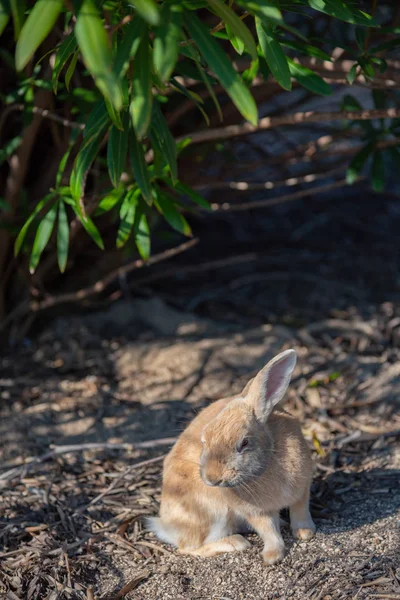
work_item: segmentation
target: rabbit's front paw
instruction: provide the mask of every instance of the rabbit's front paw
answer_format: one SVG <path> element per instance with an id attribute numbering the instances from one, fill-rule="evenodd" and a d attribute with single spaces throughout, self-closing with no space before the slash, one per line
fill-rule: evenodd
<path id="1" fill-rule="evenodd" d="M 295 529 L 294 534 L 297 539 L 301 541 L 307 541 L 311 539 L 314 535 L 315 533 L 315 528 L 300 528 L 296 530 Z"/>
<path id="2" fill-rule="evenodd" d="M 311 519 L 304 523 L 297 523 L 295 527 L 292 527 L 292 531 L 295 538 L 302 541 L 308 541 L 314 536 L 316 529 L 315 525 Z"/>
<path id="3" fill-rule="evenodd" d="M 284 555 L 284 547 L 279 547 L 275 548 L 265 548 L 262 552 L 262 557 L 265 565 L 273 565 L 279 562 L 283 559 Z"/>

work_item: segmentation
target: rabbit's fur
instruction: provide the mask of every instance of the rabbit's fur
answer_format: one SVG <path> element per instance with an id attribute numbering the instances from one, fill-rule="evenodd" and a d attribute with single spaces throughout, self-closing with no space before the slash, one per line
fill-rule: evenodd
<path id="1" fill-rule="evenodd" d="M 247 548 L 251 545 L 239 532 L 255 530 L 265 542 L 262 554 L 265 564 L 274 564 L 284 556 L 284 546 L 279 527 L 279 510 L 289 506 L 292 531 L 298 539 L 310 539 L 316 530 L 309 511 L 309 491 L 312 474 L 312 463 L 309 450 L 296 419 L 280 409 L 273 410 L 284 396 L 296 363 L 296 352 L 288 349 L 270 361 L 245 388 L 240 396 L 222 399 L 213 403 L 200 412 L 181 435 L 164 462 L 163 483 L 160 518 L 149 518 L 149 528 L 162 540 L 178 547 L 181 552 L 205 557 Z"/>

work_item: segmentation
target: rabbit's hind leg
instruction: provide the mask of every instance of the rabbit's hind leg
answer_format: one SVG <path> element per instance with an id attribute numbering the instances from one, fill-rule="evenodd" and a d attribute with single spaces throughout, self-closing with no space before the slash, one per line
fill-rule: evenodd
<path id="1" fill-rule="evenodd" d="M 244 537 L 238 534 L 228 536 L 212 542 L 204 544 L 198 548 L 183 548 L 179 550 L 180 553 L 203 557 L 211 557 L 219 554 L 237 551 L 242 551 L 247 549 L 252 546 Z"/>

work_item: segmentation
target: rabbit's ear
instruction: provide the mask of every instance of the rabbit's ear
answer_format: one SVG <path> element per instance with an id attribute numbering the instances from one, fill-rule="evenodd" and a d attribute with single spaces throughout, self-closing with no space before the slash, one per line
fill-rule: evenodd
<path id="1" fill-rule="evenodd" d="M 281 401 L 287 389 L 294 369 L 296 364 L 296 353 L 292 348 L 280 354 L 271 360 L 256 376 L 245 389 L 246 395 L 246 399 L 252 406 L 258 419 L 265 421 L 271 413 L 276 405 Z"/>

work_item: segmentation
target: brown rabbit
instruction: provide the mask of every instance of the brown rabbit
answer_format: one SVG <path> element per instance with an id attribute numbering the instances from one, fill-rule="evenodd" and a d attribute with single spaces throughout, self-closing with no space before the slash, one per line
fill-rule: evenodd
<path id="1" fill-rule="evenodd" d="M 245 388 L 241 395 L 217 401 L 204 409 L 189 425 L 165 459 L 160 517 L 149 518 L 149 528 L 162 540 L 178 547 L 180 552 L 205 557 L 248 548 L 251 544 L 238 532 L 253 529 L 263 538 L 264 546 L 262 554 L 265 563 L 270 565 L 282 560 L 284 553 L 284 543 L 280 533 L 279 510 L 289 506 L 292 532 L 298 539 L 309 540 L 316 530 L 309 511 L 309 491 L 312 475 L 312 463 L 309 450 L 296 419 L 280 409 L 274 410 L 285 394 L 296 363 L 296 352 L 288 349 L 270 361 Z"/>

